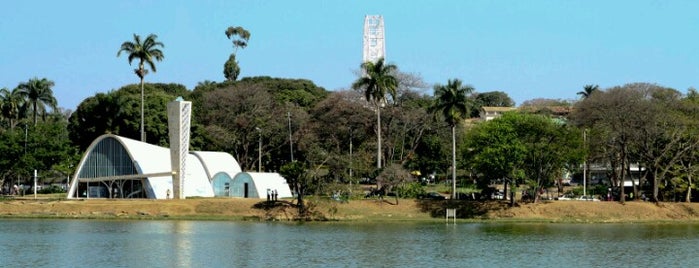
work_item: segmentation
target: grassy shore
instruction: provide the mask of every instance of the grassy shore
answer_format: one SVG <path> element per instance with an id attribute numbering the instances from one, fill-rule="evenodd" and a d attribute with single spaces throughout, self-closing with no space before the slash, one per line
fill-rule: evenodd
<path id="1" fill-rule="evenodd" d="M 532 204 L 520 204 L 512 209 L 504 202 L 438 201 L 388 198 L 384 200 L 371 199 L 342 202 L 327 199 L 309 198 L 307 202 L 310 213 L 310 219 L 317 220 L 356 222 L 401 221 L 414 222 L 444 222 L 444 208 L 457 208 L 458 221 L 531 222 L 627 223 L 656 222 L 699 222 L 699 204 L 689 203 L 655 203 L 636 201 L 627 202 L 623 204 L 615 202 L 554 201 Z M 59 218 L 82 219 L 161 219 L 257 221 L 279 220 L 286 221 L 298 219 L 297 211 L 294 200 L 281 200 L 277 202 L 269 202 L 257 199 L 223 198 L 200 198 L 180 200 L 113 199 L 67 200 L 54 196 L 42 196 L 36 199 L 32 197 L 5 199 L 0 201 L 0 218 Z"/>

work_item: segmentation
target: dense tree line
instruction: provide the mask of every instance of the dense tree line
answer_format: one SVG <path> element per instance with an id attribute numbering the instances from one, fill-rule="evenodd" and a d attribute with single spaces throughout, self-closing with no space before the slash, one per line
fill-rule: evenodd
<path id="1" fill-rule="evenodd" d="M 618 187 L 620 201 L 624 202 L 627 196 L 637 198 L 644 190 L 656 201 L 691 201 L 695 187 L 697 151 L 699 144 L 699 93 L 691 88 L 685 95 L 674 89 L 646 83 L 636 83 L 602 89 L 595 85 L 585 85 L 578 101 L 542 99 L 527 100 L 517 110 L 490 121 L 477 121 L 481 106 L 510 107 L 516 105 L 503 91 L 481 92 L 455 78 L 433 87 L 434 94 L 424 93 L 427 86 L 419 76 L 401 71 L 396 65 L 381 60 L 362 64 L 357 80 L 346 90 L 328 91 L 308 80 L 265 77 L 239 77 L 240 69 L 234 55 L 238 48 L 246 47 L 251 33 L 239 26 L 225 30 L 235 49 L 224 68 L 225 82 L 202 81 L 192 91 L 179 84 L 147 83 L 143 80 L 149 69 L 155 73 L 155 62 L 163 59 L 162 44 L 153 33 L 144 39 L 135 34 L 133 41 L 124 42 L 116 54 L 127 53 L 129 63 L 136 59 L 139 65 L 134 71 L 141 83 L 97 94 L 82 101 L 73 113 L 59 110 L 52 91 L 54 83 L 46 78 L 32 78 L 12 89 L 0 88 L 0 151 L 0 177 L 7 181 L 26 181 L 33 169 L 40 170 L 42 181 L 65 177 L 73 172 L 81 154 L 100 134 L 111 133 L 163 146 L 168 145 L 166 104 L 179 96 L 193 103 L 191 150 L 230 152 L 245 171 L 281 172 L 301 194 L 325 194 L 352 189 L 344 186 L 368 179 L 387 191 L 412 192 L 406 185 L 418 178 L 430 174 L 453 183 L 452 196 L 457 197 L 456 181 L 478 190 L 485 190 L 494 182 L 503 181 L 512 193 L 523 187 L 534 191 L 536 201 L 541 190 L 553 186 L 564 170 L 580 174 L 584 162 L 607 167 L 610 186 L 618 186 L 634 175 L 631 193 Z M 642 172 L 630 172 L 634 165 Z"/>
<path id="2" fill-rule="evenodd" d="M 32 78 L 25 82 L 20 83 L 12 90 L 5 88 L 0 89 L 0 107 L 2 111 L 0 118 L 0 170 L 0 192 L 5 191 L 9 185 L 30 185 L 29 178 L 33 177 L 34 169 L 38 172 L 38 180 L 45 181 L 65 182 L 76 164 L 79 156 L 77 148 L 73 146 L 68 138 L 67 123 L 67 113 L 59 109 L 52 90 L 54 82 L 46 78 Z"/>
<path id="3" fill-rule="evenodd" d="M 642 187 L 650 188 L 653 200 L 677 201 L 681 200 L 690 201 L 692 191 L 696 186 L 692 179 L 697 171 L 691 164 L 697 160 L 695 152 L 699 145 L 699 103 L 696 91 L 691 88 L 685 97 L 677 90 L 647 83 L 634 83 L 602 90 L 595 90 L 576 105 L 570 119 L 576 126 L 589 130 L 587 147 L 590 161 L 607 165 L 610 172 L 611 184 L 618 185 L 625 179 L 635 175 L 631 173 L 631 165 L 637 165 L 641 171 L 639 177 L 634 177 L 631 196 L 638 198 Z M 627 194 L 624 187 L 620 187 L 620 201 L 624 201 Z"/>
<path id="4" fill-rule="evenodd" d="M 620 193 L 623 199 L 625 195 L 639 197 L 645 186 L 654 200 L 691 200 L 696 170 L 693 164 L 699 144 L 696 112 L 699 102 L 696 91 L 692 90 L 685 96 L 675 90 L 651 84 L 637 83 L 590 92 L 572 105 L 572 111 L 566 118 L 522 109 L 491 121 L 462 124 L 464 120 L 446 121 L 434 117 L 435 97 L 421 93 L 421 89 L 403 88 L 380 107 L 384 142 L 381 154 L 391 173 L 396 174 L 396 166 L 406 171 L 418 171 L 422 174 L 438 173 L 444 179 L 452 172 L 449 153 L 454 145 L 459 153 L 457 169 L 461 181 L 469 174 L 477 189 L 484 189 L 494 180 L 504 179 L 512 185 L 534 189 L 553 186 L 563 169 L 580 173 L 583 160 L 609 166 L 609 185 L 620 185 L 622 178 L 630 176 L 630 164 L 641 166 L 643 171 L 635 181 L 632 194 Z M 168 146 L 167 132 L 166 103 L 180 96 L 193 101 L 192 149 L 231 152 L 245 170 L 281 171 L 294 160 L 300 162 L 307 172 L 303 174 L 307 193 L 327 193 L 333 184 L 359 183 L 360 178 L 375 178 L 391 188 L 412 180 L 414 176 L 395 181 L 371 163 L 376 161 L 377 135 L 376 106 L 369 103 L 363 90 L 326 91 L 307 80 L 264 77 L 249 77 L 236 81 L 216 82 L 204 81 L 191 91 L 181 85 L 144 83 L 145 99 L 145 132 L 148 142 Z M 5 155 L 0 162 L 3 179 L 28 178 L 34 167 L 47 173 L 44 177 L 63 177 L 71 173 L 82 151 L 99 135 L 110 133 L 139 139 L 140 85 L 130 85 L 85 99 L 69 117 L 50 107 L 54 106 L 50 98 L 35 107 L 28 94 L 18 94 L 28 82 L 12 90 L 2 89 L 2 149 Z M 479 104 L 492 105 L 477 97 L 488 94 L 472 92 L 466 100 L 469 115 Z M 558 100 L 533 100 L 525 107 L 546 106 L 540 103 L 562 105 Z M 588 135 L 587 142 L 582 143 L 582 131 Z M 451 143 L 452 126 L 461 126 L 453 129 L 455 143 Z M 257 160 L 261 155 L 262 167 Z"/>

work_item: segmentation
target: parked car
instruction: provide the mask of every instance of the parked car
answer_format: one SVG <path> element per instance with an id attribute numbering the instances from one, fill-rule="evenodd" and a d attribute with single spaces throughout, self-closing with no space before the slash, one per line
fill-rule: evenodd
<path id="1" fill-rule="evenodd" d="M 496 191 L 491 194 L 491 199 L 495 199 L 500 200 L 504 199 L 505 197 L 504 193 L 501 191 Z"/>
<path id="2" fill-rule="evenodd" d="M 436 192 L 429 192 L 424 194 L 418 195 L 418 199 L 422 199 L 437 200 L 442 200 L 446 199 L 445 197 L 440 194 Z"/>
<path id="3" fill-rule="evenodd" d="M 600 200 L 596 198 L 595 198 L 592 196 L 581 196 L 576 199 L 576 200 L 581 201 L 590 201 L 599 202 Z"/>
<path id="4" fill-rule="evenodd" d="M 568 195 L 564 195 L 559 197 L 555 200 L 567 201 L 570 200 L 574 200 L 573 196 Z"/>

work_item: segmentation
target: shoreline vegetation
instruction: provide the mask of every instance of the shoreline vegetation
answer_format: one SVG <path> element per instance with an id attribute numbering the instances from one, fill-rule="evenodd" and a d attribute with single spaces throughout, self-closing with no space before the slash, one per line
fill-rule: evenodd
<path id="1" fill-rule="evenodd" d="M 546 201 L 538 203 L 520 203 L 511 209 L 505 201 L 469 201 L 396 199 L 392 198 L 352 200 L 345 202 L 313 197 L 305 200 L 310 214 L 306 219 L 312 221 L 355 222 L 445 222 L 445 208 L 457 208 L 457 222 L 499 222 L 584 223 L 699 223 L 699 203 L 655 203 L 639 201 L 630 201 L 623 204 L 615 202 L 563 201 Z M 227 198 L 198 198 L 178 200 L 122 199 L 69 199 L 41 196 L 35 199 L 32 195 L 23 197 L 0 199 L 0 218 L 106 219 L 129 220 L 217 220 L 240 221 L 294 221 L 299 219 L 294 199 L 286 199 L 273 202 L 257 199 Z"/>

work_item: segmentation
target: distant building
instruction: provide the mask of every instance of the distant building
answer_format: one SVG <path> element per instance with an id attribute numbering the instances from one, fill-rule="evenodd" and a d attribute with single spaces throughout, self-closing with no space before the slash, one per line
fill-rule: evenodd
<path id="1" fill-rule="evenodd" d="M 511 111 L 515 111 L 518 109 L 514 107 L 493 107 L 485 106 L 480 108 L 480 119 L 486 121 L 491 120 L 500 116 L 504 113 L 507 112 Z"/>
<path id="2" fill-rule="evenodd" d="M 503 113 L 511 111 L 517 111 L 526 113 L 541 114 L 548 115 L 555 119 L 563 120 L 572 112 L 573 108 L 572 106 L 520 106 L 519 108 L 513 107 L 497 107 L 485 106 L 480 108 L 480 120 L 488 121 L 496 118 L 502 115 Z"/>

